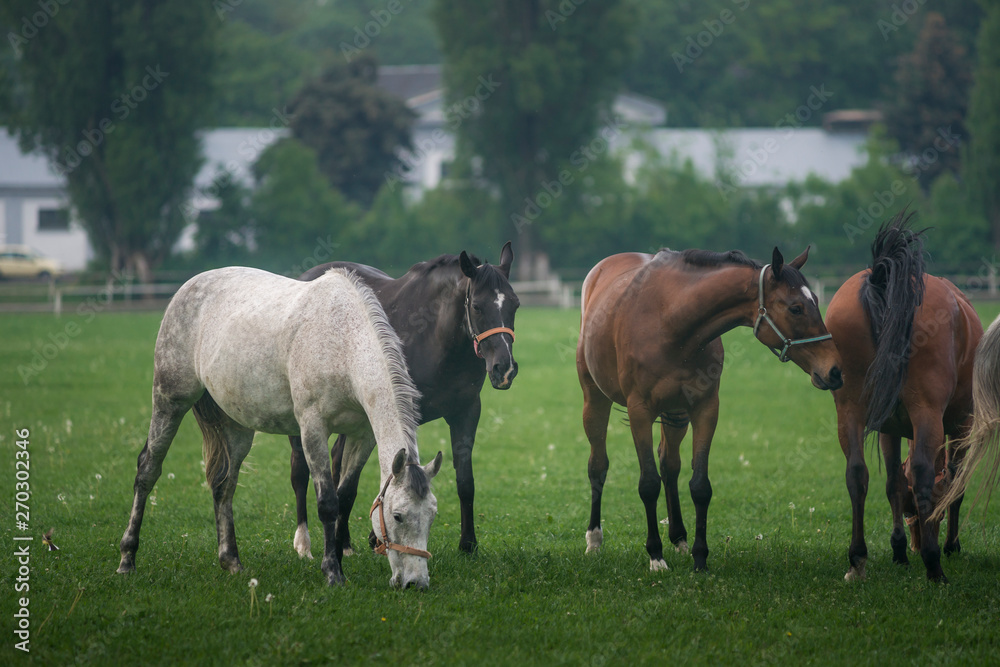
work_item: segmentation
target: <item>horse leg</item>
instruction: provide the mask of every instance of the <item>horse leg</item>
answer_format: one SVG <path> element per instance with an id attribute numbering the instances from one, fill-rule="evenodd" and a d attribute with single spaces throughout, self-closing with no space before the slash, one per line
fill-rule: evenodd
<path id="1" fill-rule="evenodd" d="M 336 532 L 337 541 L 340 546 L 343 556 L 353 555 L 354 551 L 351 545 L 349 526 L 350 514 L 356 499 L 361 470 L 361 466 L 353 467 L 342 472 L 342 467 L 349 440 L 345 435 L 340 435 L 331 451 L 331 455 L 334 460 L 334 480 L 338 483 L 337 490 L 337 495 L 339 510 Z"/>
<path id="2" fill-rule="evenodd" d="M 135 571 L 135 556 L 138 548 L 140 531 L 147 499 L 162 471 L 162 463 L 183 418 L 191 406 L 191 402 L 173 402 L 154 393 L 153 413 L 147 439 L 137 459 L 137 472 L 134 483 L 134 498 L 128 525 L 120 543 L 121 560 L 117 572 L 123 574 Z"/>
<path id="3" fill-rule="evenodd" d="M 866 577 L 867 549 L 864 534 L 864 509 L 869 480 L 869 475 L 863 452 L 863 420 L 859 414 L 860 405 L 847 406 L 837 402 L 838 420 L 838 437 L 847 462 L 846 471 L 846 483 L 852 506 L 852 537 L 848 554 L 850 567 L 845 576 L 845 581 L 862 580 Z"/>
<path id="4" fill-rule="evenodd" d="M 680 446 L 688 430 L 689 417 L 686 412 L 673 412 L 661 415 L 661 441 L 659 449 L 660 474 L 663 481 L 666 498 L 668 517 L 668 537 L 678 553 L 688 554 L 687 535 L 681 513 L 677 483 L 681 466 Z"/>
<path id="5" fill-rule="evenodd" d="M 329 585 L 344 584 L 344 578 L 341 566 L 342 556 L 342 548 L 336 537 L 336 530 L 339 513 L 339 506 L 336 485 L 332 476 L 328 444 L 329 434 L 321 417 L 310 418 L 304 415 L 297 415 L 301 433 L 303 450 L 314 484 L 317 500 L 317 512 L 324 531 L 324 554 L 321 564 L 321 569 L 326 576 Z"/>
<path id="6" fill-rule="evenodd" d="M 293 539 L 293 546 L 300 557 L 313 558 L 311 551 L 311 542 L 308 530 L 307 519 L 307 492 L 309 477 L 308 467 L 302 449 L 302 444 L 300 436 L 288 436 L 291 450 L 290 459 L 290 479 L 296 500 L 297 527 Z"/>
<path id="7" fill-rule="evenodd" d="M 917 510 L 921 536 L 920 553 L 926 568 L 928 579 L 947 583 L 947 578 L 944 574 L 940 562 L 940 549 L 938 543 L 939 521 L 929 520 L 934 508 L 933 490 L 935 479 L 935 461 L 939 450 L 944 444 L 943 424 L 939 413 L 927 411 L 927 415 L 921 415 L 921 420 L 914 419 L 914 441 L 910 456 L 910 481 Z"/>
<path id="8" fill-rule="evenodd" d="M 961 547 L 958 535 L 959 529 L 960 508 L 964 498 L 964 494 L 949 505 L 946 539 L 943 551 L 946 556 L 961 552 Z M 949 452 L 946 475 L 944 479 L 949 482 L 955 478 L 966 450 L 955 446 L 955 439 L 950 439 L 948 444 Z M 969 429 L 964 429 L 962 437 L 966 437 Z"/>
<path id="9" fill-rule="evenodd" d="M 638 491 L 645 508 L 647 524 L 647 534 L 646 549 L 650 559 L 650 571 L 668 570 L 662 552 L 662 543 L 659 532 L 656 509 L 660 488 L 660 482 L 652 445 L 652 432 L 653 414 L 640 400 L 630 399 L 628 407 L 629 422 L 640 468 Z"/>
<path id="10" fill-rule="evenodd" d="M 886 485 L 886 493 L 892 516 L 892 531 L 890 537 L 890 543 L 893 553 L 893 563 L 908 565 L 908 557 L 906 553 L 907 541 L 903 518 L 904 494 L 909 493 L 902 470 L 900 450 L 901 437 L 895 436 L 880 434 L 879 441 L 886 467 L 887 476 Z"/>
<path id="11" fill-rule="evenodd" d="M 212 484 L 212 489 L 215 511 L 218 545 L 218 557 L 220 565 L 225 571 L 236 572 L 242 570 L 237 548 L 233 516 L 232 501 L 237 485 L 241 465 L 251 448 L 254 435 L 254 431 L 238 424 L 226 416 L 221 424 L 216 425 L 221 431 L 220 435 L 228 451 L 228 462 L 221 466 Z"/>
<path id="12" fill-rule="evenodd" d="M 709 551 L 707 540 L 707 515 L 712 493 L 712 488 L 708 475 L 708 463 L 711 444 L 717 426 L 719 406 L 717 388 L 714 394 L 696 407 L 692 417 L 692 476 L 689 486 L 696 513 L 695 539 L 692 551 L 695 571 L 706 570 Z"/>
<path id="13" fill-rule="evenodd" d="M 472 456 L 476 433 L 481 413 L 481 403 L 478 395 L 466 411 L 451 417 L 444 417 L 450 429 L 453 458 L 453 464 L 456 471 L 456 482 L 461 514 L 461 529 L 459 547 L 460 551 L 473 554 L 477 549 L 477 539 L 475 534 L 474 507 L 475 486 L 473 473 Z"/>
<path id="14" fill-rule="evenodd" d="M 603 532 L 601 526 L 601 500 L 609 464 L 606 448 L 607 429 L 612 403 L 595 384 L 589 374 L 581 374 L 581 382 L 584 397 L 583 418 L 583 426 L 591 448 L 591 452 L 588 463 L 588 474 L 591 486 L 591 512 L 586 535 L 587 553 L 599 551 L 603 540 Z"/>

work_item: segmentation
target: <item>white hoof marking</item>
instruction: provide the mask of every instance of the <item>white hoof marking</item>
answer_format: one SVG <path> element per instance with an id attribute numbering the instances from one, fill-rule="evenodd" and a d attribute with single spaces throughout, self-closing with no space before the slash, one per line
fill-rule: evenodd
<path id="1" fill-rule="evenodd" d="M 603 534 L 602 529 L 600 527 L 586 531 L 586 536 L 587 546 L 586 553 L 590 553 L 599 551 L 603 540 Z"/>
<path id="2" fill-rule="evenodd" d="M 675 547 L 675 551 L 680 554 L 685 555 L 689 554 L 689 548 L 686 540 L 681 540 Z"/>
<path id="3" fill-rule="evenodd" d="M 664 560 L 656 560 L 650 559 L 650 571 L 666 571 L 670 569 Z"/>
<path id="4" fill-rule="evenodd" d="M 343 556 L 345 557 L 354 555 L 354 551 L 352 548 L 348 547 L 349 548 L 344 549 L 342 553 Z"/>
<path id="5" fill-rule="evenodd" d="M 300 558 L 307 557 L 313 559 L 311 552 L 311 543 L 309 533 L 306 524 L 299 524 L 296 530 L 293 541 L 293 545 Z"/>
<path id="6" fill-rule="evenodd" d="M 845 581 L 849 582 L 856 581 L 861 581 L 866 579 L 866 570 L 865 572 L 866 561 L 862 560 L 856 567 L 852 567 L 845 575 Z"/>

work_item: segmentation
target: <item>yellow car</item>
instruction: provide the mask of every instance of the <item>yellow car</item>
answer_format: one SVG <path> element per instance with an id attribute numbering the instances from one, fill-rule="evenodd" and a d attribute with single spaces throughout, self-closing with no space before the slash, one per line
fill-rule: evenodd
<path id="1" fill-rule="evenodd" d="M 19 245 L 2 245 L 0 249 L 0 278 L 30 278 L 47 279 L 61 275 L 63 271 L 58 261 L 44 257 L 29 246 Z"/>

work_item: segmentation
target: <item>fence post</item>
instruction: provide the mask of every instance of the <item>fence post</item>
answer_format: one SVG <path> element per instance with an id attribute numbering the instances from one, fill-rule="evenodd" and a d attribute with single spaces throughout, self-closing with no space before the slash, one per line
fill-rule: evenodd
<path id="1" fill-rule="evenodd" d="M 54 302 L 53 311 L 56 318 L 61 318 L 62 306 L 62 290 L 57 288 L 54 293 Z"/>

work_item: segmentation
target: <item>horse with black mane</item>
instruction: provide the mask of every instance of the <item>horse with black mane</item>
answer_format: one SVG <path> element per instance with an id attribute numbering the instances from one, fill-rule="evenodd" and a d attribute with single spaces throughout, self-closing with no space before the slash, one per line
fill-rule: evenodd
<path id="1" fill-rule="evenodd" d="M 953 443 L 969 433 L 972 411 L 972 371 L 974 354 L 983 330 L 978 316 L 967 298 L 950 281 L 925 273 L 922 233 L 910 228 L 911 215 L 903 211 L 881 227 L 872 245 L 872 267 L 853 275 L 836 293 L 827 310 L 826 323 L 843 358 L 844 386 L 833 393 L 837 411 L 839 440 L 847 461 L 846 482 L 852 505 L 853 519 L 847 580 L 864 579 L 868 554 L 864 534 L 864 509 L 869 479 L 863 448 L 867 435 L 876 433 L 886 467 L 886 492 L 892 512 L 893 527 L 890 542 L 895 563 L 908 564 L 904 511 L 909 504 L 916 513 L 910 518 L 915 551 L 919 549 L 929 580 L 947 581 L 940 564 L 939 521 L 933 517 L 936 477 L 939 490 L 953 474 L 960 455 Z M 950 501 L 945 554 L 959 552 L 958 524 L 961 493 Z M 909 438 L 909 456 L 905 470 L 901 462 L 901 438 Z M 947 458 L 944 450 L 946 437 L 952 439 Z"/>
<path id="2" fill-rule="evenodd" d="M 808 373 L 817 389 L 838 389 L 841 385 L 840 357 L 823 323 L 816 298 L 800 271 L 808 256 L 808 249 L 787 264 L 776 247 L 770 264 L 763 265 L 738 251 L 719 253 L 697 250 L 618 254 L 602 260 L 589 273 L 583 285 L 581 327 L 577 351 L 577 369 L 584 397 L 583 424 L 592 449 L 588 466 L 592 492 L 591 516 L 586 536 L 588 552 L 599 550 L 602 542 L 601 499 L 609 463 L 606 451 L 607 428 L 612 403 L 625 406 L 640 466 L 639 495 L 645 507 L 647 522 L 646 548 L 652 570 L 666 569 L 656 512 L 661 476 L 666 496 L 670 540 L 679 552 L 687 552 L 687 535 L 681 515 L 677 483 L 681 464 L 679 450 L 690 424 L 694 433 L 690 490 L 696 513 L 695 539 L 692 551 L 696 571 L 707 568 L 707 511 L 713 491 L 708 476 L 709 451 L 719 415 L 719 382 L 725 357 L 720 335 L 738 326 L 753 327 L 755 337 L 784 362 L 791 360 Z M 652 426 L 660 420 L 659 476 L 653 451 Z"/>
<path id="3" fill-rule="evenodd" d="M 396 332 L 400 336 L 410 375 L 420 393 L 419 422 L 423 424 L 443 417 L 449 426 L 461 514 L 460 550 L 471 553 L 477 549 L 473 507 L 475 491 L 472 456 L 481 409 L 480 392 L 487 374 L 494 389 L 508 390 L 519 369 L 512 353 L 515 314 L 520 302 L 508 282 L 514 256 L 509 241 L 503 246 L 497 267 L 483 262 L 463 251 L 460 255 L 444 255 L 415 265 L 398 280 L 373 267 L 347 262 L 334 262 L 315 267 L 299 277 L 305 281 L 315 280 L 331 268 L 350 269 L 375 292 Z M 310 471 L 303 457 L 300 438 L 291 436 L 291 483 L 295 492 L 298 523 L 293 544 L 300 555 L 311 557 L 306 508 L 306 494 Z M 348 475 L 340 483 L 341 502 L 351 506 L 357 494 L 358 476 Z M 345 439 L 341 435 L 331 450 L 335 470 L 338 470 Z M 349 531 L 343 526 L 341 548 L 350 553 Z"/>

